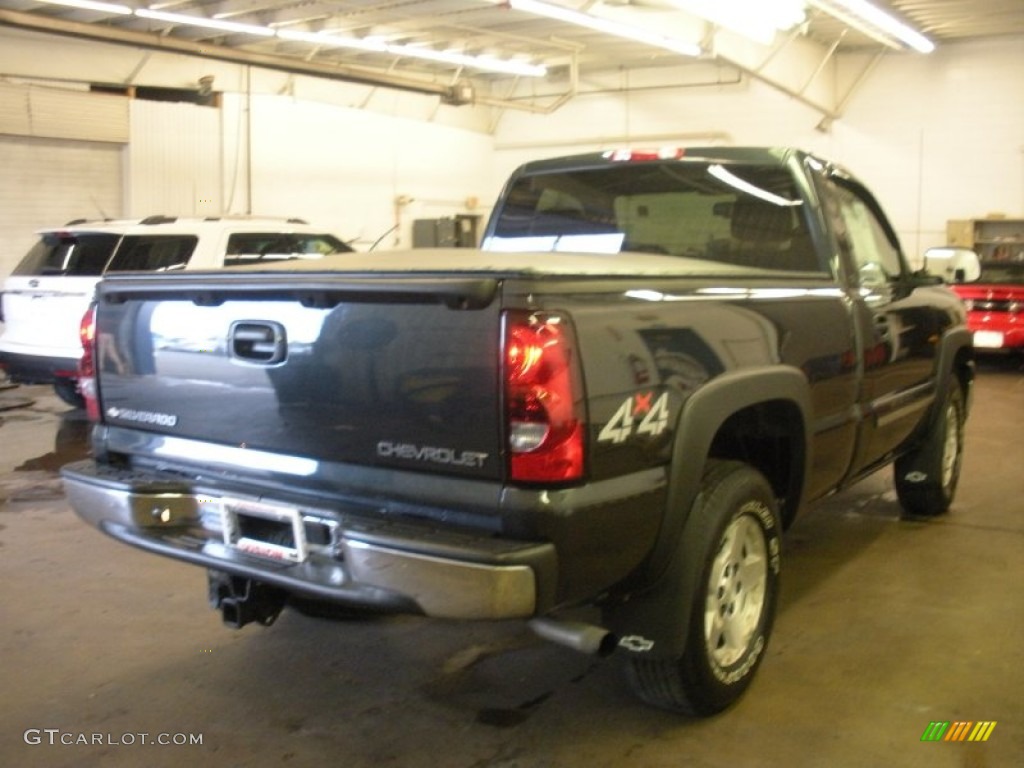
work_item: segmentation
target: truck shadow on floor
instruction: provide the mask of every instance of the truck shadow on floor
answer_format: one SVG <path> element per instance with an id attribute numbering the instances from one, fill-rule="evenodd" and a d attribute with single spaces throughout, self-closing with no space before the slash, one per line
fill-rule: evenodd
<path id="1" fill-rule="evenodd" d="M 43 471 L 57 473 L 63 465 L 86 458 L 90 455 L 89 437 L 92 426 L 82 410 L 73 410 L 65 413 L 61 418 L 55 435 L 54 450 L 43 455 L 27 460 L 14 469 L 19 472 L 34 471 Z"/>

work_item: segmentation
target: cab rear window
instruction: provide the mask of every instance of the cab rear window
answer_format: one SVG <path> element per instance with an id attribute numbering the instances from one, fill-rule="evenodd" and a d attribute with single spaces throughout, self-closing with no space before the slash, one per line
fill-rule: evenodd
<path id="1" fill-rule="evenodd" d="M 103 233 L 79 233 L 74 235 L 67 233 L 46 233 L 33 246 L 14 270 L 13 276 L 42 276 L 53 275 L 82 276 L 98 276 L 103 273 L 120 238 L 118 235 Z"/>
<path id="2" fill-rule="evenodd" d="M 719 263 L 755 268 L 792 271 L 823 271 L 808 228 L 806 207 L 790 170 L 785 167 L 669 160 L 562 170 L 518 177 L 508 190 L 483 245 L 484 250 L 574 252 L 611 254 L 628 251 L 643 252 L 707 262 L 709 272 Z"/>

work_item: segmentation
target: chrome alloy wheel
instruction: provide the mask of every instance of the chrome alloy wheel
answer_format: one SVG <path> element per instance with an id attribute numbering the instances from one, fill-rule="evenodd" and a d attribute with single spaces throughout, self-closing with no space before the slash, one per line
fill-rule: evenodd
<path id="1" fill-rule="evenodd" d="M 955 403 L 951 402 L 947 406 L 945 424 L 945 431 L 941 467 L 941 483 L 943 489 L 948 489 L 954 481 L 956 468 L 960 453 L 960 430 L 959 413 Z"/>
<path id="2" fill-rule="evenodd" d="M 764 609 L 769 564 L 767 555 L 765 534 L 757 519 L 748 514 L 742 514 L 732 521 L 724 533 L 711 569 L 707 587 L 704 628 L 707 647 L 711 662 L 723 669 L 738 662 L 747 651 Z"/>

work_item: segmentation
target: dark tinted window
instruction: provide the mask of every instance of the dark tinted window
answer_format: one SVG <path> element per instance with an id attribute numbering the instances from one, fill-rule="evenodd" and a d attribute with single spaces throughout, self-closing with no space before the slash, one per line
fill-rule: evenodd
<path id="1" fill-rule="evenodd" d="M 612 253 L 620 251 L 638 251 L 772 269 L 822 271 L 808 231 L 804 204 L 790 172 L 784 167 L 672 161 L 630 163 L 520 177 L 510 190 L 484 248 L 491 250 L 543 250 Z"/>
<path id="2" fill-rule="evenodd" d="M 144 236 L 126 236 L 114 259 L 109 266 L 108 271 L 165 271 L 185 268 L 197 244 L 197 237 L 188 235 L 167 235 L 163 236 L 148 235 Z"/>
<path id="3" fill-rule="evenodd" d="M 314 258 L 340 252 L 351 252 L 353 249 L 333 236 L 326 234 L 240 233 L 229 236 L 225 266 L 234 266 L 300 258 Z"/>
<path id="4" fill-rule="evenodd" d="M 841 247 L 848 250 L 858 271 L 858 282 L 862 287 L 873 288 L 897 280 L 903 272 L 902 260 L 898 246 L 891 238 L 885 223 L 879 219 L 868 199 L 854 187 L 842 185 L 830 180 L 828 184 L 837 205 L 838 218 L 832 222 Z"/>
<path id="5" fill-rule="evenodd" d="M 987 261 L 981 263 L 981 273 L 977 282 L 999 284 L 1020 285 L 1024 284 L 1024 262 L 1009 262 Z"/>
<path id="6" fill-rule="evenodd" d="M 92 234 L 49 233 L 44 235 L 29 251 L 12 273 L 21 276 L 67 275 L 72 276 L 97 276 L 102 274 L 119 239 L 119 235 L 98 233 Z"/>

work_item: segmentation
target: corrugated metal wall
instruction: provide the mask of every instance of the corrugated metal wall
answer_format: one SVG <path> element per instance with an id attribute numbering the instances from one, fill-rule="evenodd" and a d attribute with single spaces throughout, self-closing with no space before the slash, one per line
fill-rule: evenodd
<path id="1" fill-rule="evenodd" d="M 0 84 L 0 134 L 119 143 L 127 143 L 129 135 L 129 99 L 123 96 L 39 86 Z"/>
<path id="2" fill-rule="evenodd" d="M 39 86 L 0 83 L 0 245 L 0 278 L 8 274 L 35 240 L 34 230 L 60 224 L 74 218 L 118 217 L 123 213 L 122 159 L 129 134 L 129 99 L 121 96 Z"/>
<path id="3" fill-rule="evenodd" d="M 10 272 L 35 240 L 34 232 L 41 228 L 59 225 L 75 218 L 118 217 L 122 211 L 122 170 L 123 146 L 115 143 L 74 141 L 0 135 L 0 266 L 0 280 Z"/>

